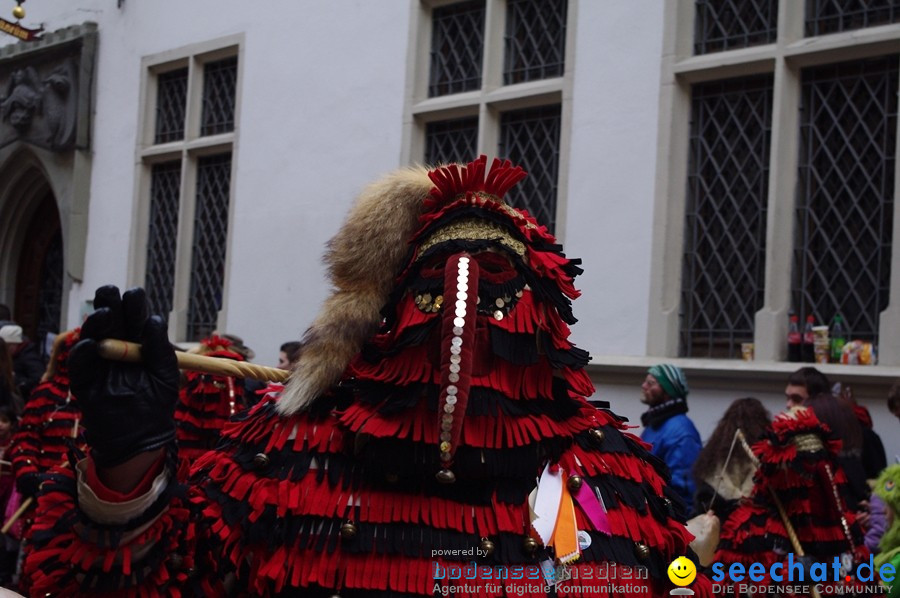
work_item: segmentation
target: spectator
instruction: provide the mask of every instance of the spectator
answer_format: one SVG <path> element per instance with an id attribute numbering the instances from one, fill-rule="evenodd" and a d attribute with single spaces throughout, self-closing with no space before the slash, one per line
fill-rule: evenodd
<path id="1" fill-rule="evenodd" d="M 761 439 L 770 424 L 770 414 L 757 398 L 748 397 L 735 400 L 724 413 L 694 465 L 694 475 L 697 486 L 694 504 L 695 513 L 704 513 L 711 507 L 720 520 L 724 521 L 742 498 L 749 496 L 753 486 L 753 478 L 756 466 L 744 444 L 748 447 Z M 738 429 L 742 432 L 743 438 L 734 439 Z"/>
<path id="2" fill-rule="evenodd" d="M 0 327 L 0 338 L 6 342 L 9 354 L 13 361 L 13 366 L 17 388 L 21 397 L 25 400 L 32 390 L 40 381 L 45 369 L 45 364 L 40 355 L 38 347 L 28 337 L 24 335 L 21 326 L 14 324 L 8 324 Z"/>
<path id="3" fill-rule="evenodd" d="M 831 389 L 831 385 L 826 376 L 813 367 L 808 366 L 801 368 L 790 374 L 787 385 L 785 389 L 786 403 L 786 409 L 789 410 L 793 407 L 800 406 L 811 397 L 823 393 L 830 393 Z"/>
<path id="4" fill-rule="evenodd" d="M 861 427 L 850 405 L 847 401 L 828 392 L 815 394 L 805 401 L 803 405 L 812 409 L 817 419 L 828 427 L 831 432 L 843 442 L 836 458 L 837 464 L 843 469 L 848 481 L 850 508 L 855 510 L 859 507 L 866 508 L 870 491 L 866 481 L 862 463 L 862 453 L 863 439 Z"/>
<path id="5" fill-rule="evenodd" d="M 878 477 L 883 469 L 887 467 L 887 460 L 883 443 L 879 435 L 874 431 L 872 418 L 867 408 L 858 404 L 850 386 L 843 385 L 837 394 L 848 403 L 860 425 L 862 436 L 862 446 L 861 457 L 866 479 L 873 479 Z"/>
<path id="6" fill-rule="evenodd" d="M 891 413 L 900 419 L 900 381 L 893 384 L 889 391 L 887 403 Z"/>
<path id="7" fill-rule="evenodd" d="M 291 370 L 291 365 L 296 359 L 299 353 L 301 343 L 297 341 L 290 341 L 282 344 L 279 353 L 279 359 L 277 367 L 286 370 Z"/>
<path id="8" fill-rule="evenodd" d="M 640 438 L 652 445 L 651 452 L 666 463 L 670 471 L 672 486 L 682 500 L 686 512 L 690 512 L 695 489 L 692 473 L 692 468 L 702 447 L 701 439 L 694 424 L 687 416 L 688 407 L 686 401 L 689 390 L 685 375 L 681 368 L 668 364 L 661 364 L 650 367 L 642 387 L 642 401 L 651 408 L 640 417 L 645 428 Z"/>
<path id="9" fill-rule="evenodd" d="M 870 496 L 869 501 L 869 525 L 865 535 L 864 544 L 874 556 L 880 552 L 880 542 L 888 528 L 888 512 L 889 508 L 884 501 L 877 493 L 873 492 Z"/>

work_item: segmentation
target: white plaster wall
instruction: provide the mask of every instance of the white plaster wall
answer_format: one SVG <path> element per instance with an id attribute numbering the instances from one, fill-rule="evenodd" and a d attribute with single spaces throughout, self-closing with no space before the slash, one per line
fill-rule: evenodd
<path id="1" fill-rule="evenodd" d="M 645 353 L 650 276 L 651 242 L 664 5 L 656 0 L 637 0 L 625 2 L 579 2 L 574 72 L 572 139 L 569 171 L 565 244 L 567 255 L 583 258 L 585 273 L 575 281 L 584 294 L 573 306 L 579 321 L 573 328 L 574 342 L 594 354 L 641 355 Z"/>

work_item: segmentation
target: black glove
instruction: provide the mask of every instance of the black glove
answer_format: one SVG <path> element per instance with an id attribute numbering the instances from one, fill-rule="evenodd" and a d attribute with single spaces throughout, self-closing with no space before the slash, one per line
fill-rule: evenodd
<path id="1" fill-rule="evenodd" d="M 24 497 L 33 497 L 37 495 L 40 485 L 44 480 L 42 474 L 35 472 L 20 475 L 15 482 L 16 490 Z"/>
<path id="2" fill-rule="evenodd" d="M 86 319 L 81 330 L 81 339 L 72 349 L 69 360 L 71 390 L 81 407 L 86 439 L 90 446 L 93 459 L 99 467 L 109 467 L 123 463 L 139 453 L 156 449 L 174 441 L 175 435 L 174 410 L 178 395 L 179 371 L 173 347 L 168 341 L 166 325 L 159 316 L 147 317 L 147 303 L 143 288 L 128 290 L 122 299 L 116 286 L 98 288 L 94 301 L 95 312 Z M 97 342 L 107 337 L 141 343 L 143 362 L 138 364 L 108 361 L 99 357 Z"/>

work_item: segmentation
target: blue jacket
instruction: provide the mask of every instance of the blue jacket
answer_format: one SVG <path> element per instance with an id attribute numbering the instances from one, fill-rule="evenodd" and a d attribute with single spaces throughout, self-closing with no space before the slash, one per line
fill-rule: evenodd
<path id="1" fill-rule="evenodd" d="M 666 463 L 670 470 L 671 476 L 671 485 L 682 499 L 687 513 L 691 511 L 695 489 L 692 469 L 702 447 L 700 436 L 692 421 L 685 414 L 681 413 L 672 416 L 656 426 L 649 426 L 645 428 L 641 435 L 642 440 L 652 444 L 651 452 Z"/>

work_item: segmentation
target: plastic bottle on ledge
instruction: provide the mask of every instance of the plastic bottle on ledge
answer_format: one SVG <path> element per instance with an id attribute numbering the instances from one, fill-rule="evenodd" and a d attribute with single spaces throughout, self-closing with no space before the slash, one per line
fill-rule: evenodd
<path id="1" fill-rule="evenodd" d="M 814 347 L 815 343 L 815 335 L 813 329 L 815 323 L 815 319 L 813 315 L 807 316 L 802 339 L 802 348 L 801 353 L 803 362 L 811 363 L 815 363 L 815 351 Z"/>
<path id="2" fill-rule="evenodd" d="M 842 317 L 839 315 L 835 315 L 830 334 L 831 338 L 830 344 L 831 352 L 831 363 L 841 363 L 842 349 L 846 343 L 846 332 Z"/>
<path id="3" fill-rule="evenodd" d="M 799 318 L 794 312 L 789 312 L 789 325 L 787 337 L 788 359 L 789 362 L 798 362 L 802 361 L 802 342 L 803 338 L 799 326 Z"/>

